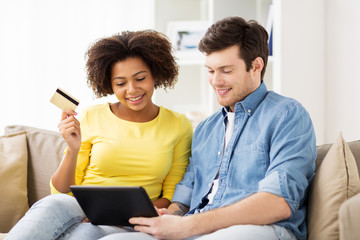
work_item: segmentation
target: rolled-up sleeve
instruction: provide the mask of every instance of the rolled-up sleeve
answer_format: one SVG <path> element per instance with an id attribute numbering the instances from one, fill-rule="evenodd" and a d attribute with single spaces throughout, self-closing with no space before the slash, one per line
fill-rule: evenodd
<path id="1" fill-rule="evenodd" d="M 271 147 L 269 155 L 270 159 L 270 163 L 264 179 L 258 183 L 258 192 L 268 192 L 283 197 L 288 203 L 293 214 L 297 210 L 304 200 L 306 195 L 309 184 L 314 175 L 316 152 L 316 141 L 312 123 L 309 115 L 303 107 L 299 104 L 294 104 L 280 112 L 273 126 L 273 134 L 271 140 Z"/>
<path id="2" fill-rule="evenodd" d="M 193 189 L 186 186 L 185 185 L 177 184 L 175 190 L 173 197 L 173 202 L 178 202 L 186 206 L 190 206 L 191 202 L 192 193 Z"/>

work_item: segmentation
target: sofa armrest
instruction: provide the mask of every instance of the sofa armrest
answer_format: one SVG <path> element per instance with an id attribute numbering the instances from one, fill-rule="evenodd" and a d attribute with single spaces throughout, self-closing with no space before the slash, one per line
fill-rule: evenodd
<path id="1" fill-rule="evenodd" d="M 339 213 L 339 222 L 340 240 L 345 240 L 360 239 L 360 230 L 359 226 L 360 218 L 360 194 L 358 194 L 343 202 L 343 203 L 340 208 Z"/>

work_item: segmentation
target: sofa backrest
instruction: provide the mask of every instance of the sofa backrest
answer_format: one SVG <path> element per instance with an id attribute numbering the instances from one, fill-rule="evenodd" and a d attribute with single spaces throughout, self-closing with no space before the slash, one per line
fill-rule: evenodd
<path id="1" fill-rule="evenodd" d="M 28 201 L 30 206 L 38 200 L 50 194 L 49 182 L 52 175 L 60 163 L 61 162 L 66 144 L 59 132 L 52 131 L 20 125 L 5 126 L 5 134 L 26 131 L 27 135 L 28 159 Z"/>
<path id="2" fill-rule="evenodd" d="M 360 140 L 356 140 L 358 141 L 347 142 L 348 146 L 349 146 L 352 153 L 353 154 L 357 164 L 357 167 L 360 174 Z M 323 145 L 317 146 L 317 153 L 316 164 L 316 168 L 318 168 L 322 162 L 322 161 L 326 155 L 332 145 L 333 144 L 325 144 Z"/>

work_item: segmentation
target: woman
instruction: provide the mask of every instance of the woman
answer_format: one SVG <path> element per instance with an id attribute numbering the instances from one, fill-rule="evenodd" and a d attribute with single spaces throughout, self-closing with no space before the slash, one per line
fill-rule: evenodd
<path id="1" fill-rule="evenodd" d="M 178 72 L 177 66 L 171 51 L 171 45 L 165 36 L 155 31 L 126 32 L 107 38 L 101 39 L 91 46 L 87 53 L 87 65 L 88 82 L 97 97 L 115 94 L 119 102 L 96 105 L 84 110 L 78 120 L 75 118 L 76 112 L 72 110 L 63 110 L 59 130 L 68 145 L 62 162 L 53 175 L 50 184 L 52 193 L 67 193 L 51 195 L 37 202 L 8 234 L 8 239 L 97 239 L 112 233 L 134 230 L 109 226 L 96 226 L 86 222 L 86 217 L 73 197 L 70 197 L 70 185 L 104 185 L 143 186 L 156 207 L 165 208 L 169 205 L 176 185 L 181 179 L 187 167 L 192 137 L 192 127 L 190 122 L 185 116 L 154 104 L 152 100 L 154 89 L 160 87 L 172 87 L 176 81 Z"/>

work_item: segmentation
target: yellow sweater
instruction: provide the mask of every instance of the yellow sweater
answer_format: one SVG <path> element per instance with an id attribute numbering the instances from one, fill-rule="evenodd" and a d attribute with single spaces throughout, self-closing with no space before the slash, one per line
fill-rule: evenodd
<path id="1" fill-rule="evenodd" d="M 76 185 L 96 185 L 109 186 L 113 185 L 128 186 L 143 186 L 151 199 L 153 201 L 159 198 L 160 194 L 171 201 L 175 189 L 175 185 L 180 181 L 185 173 L 191 151 L 191 143 L 193 131 L 190 121 L 182 114 L 161 107 L 158 116 L 154 119 L 148 122 L 140 123 L 131 122 L 120 119 L 111 112 L 109 103 L 92 106 L 83 111 L 79 118 L 81 126 L 82 141 L 80 150 L 77 161 L 75 180 Z M 51 193 L 59 193 L 51 183 Z"/>

